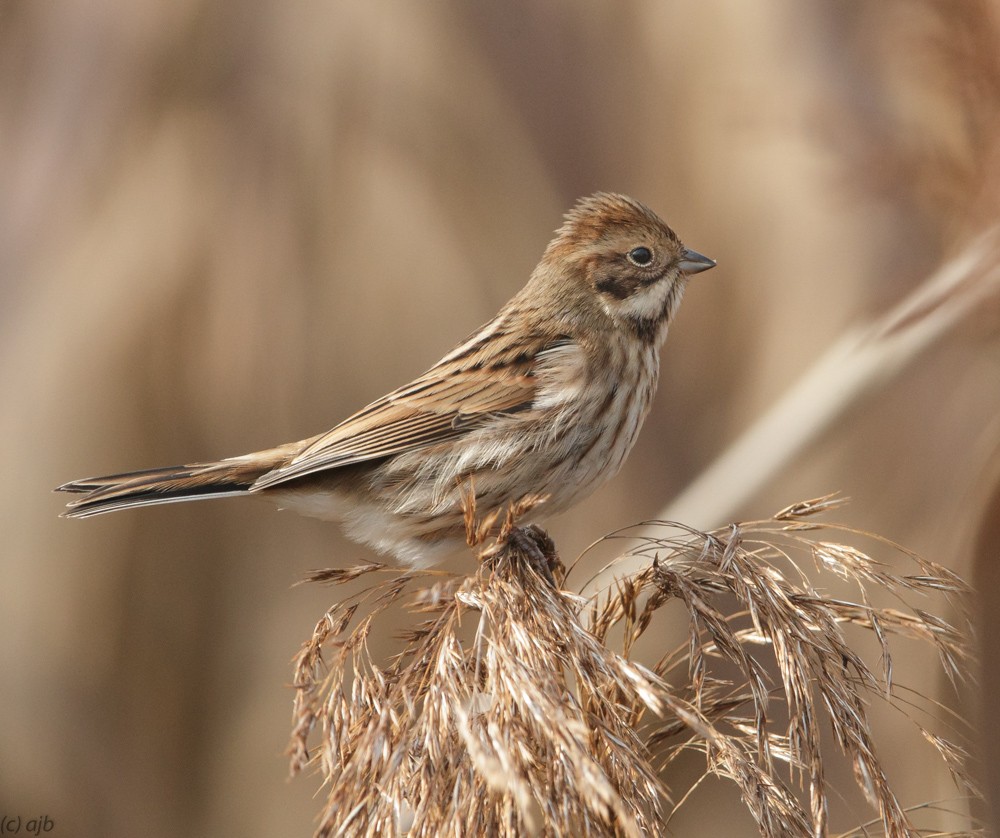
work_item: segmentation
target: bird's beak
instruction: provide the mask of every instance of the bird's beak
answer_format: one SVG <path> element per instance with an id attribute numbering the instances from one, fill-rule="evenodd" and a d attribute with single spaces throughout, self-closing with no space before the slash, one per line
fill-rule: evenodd
<path id="1" fill-rule="evenodd" d="M 688 248 L 684 248 L 681 254 L 681 258 L 677 264 L 680 270 L 686 274 L 692 274 L 707 270 L 716 266 L 716 261 Z"/>

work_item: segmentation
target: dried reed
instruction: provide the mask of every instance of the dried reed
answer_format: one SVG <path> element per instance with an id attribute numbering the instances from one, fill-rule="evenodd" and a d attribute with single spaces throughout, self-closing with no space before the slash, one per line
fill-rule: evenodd
<path id="1" fill-rule="evenodd" d="M 311 764 L 321 769 L 329 788 L 317 836 L 561 835 L 630 837 L 661 834 L 672 811 L 686 798 L 668 792 L 669 764 L 690 749 L 704 753 L 707 773 L 733 780 L 764 836 L 828 835 L 828 752 L 819 735 L 826 719 L 888 837 L 921 835 L 890 786 L 869 725 L 868 704 L 878 698 L 911 715 L 916 698 L 898 698 L 889 640 L 895 634 L 931 643 L 950 679 L 967 678 L 965 584 L 951 572 L 899 548 L 916 571 L 899 575 L 851 545 L 818 540 L 824 529 L 855 536 L 849 529 L 811 519 L 837 500 L 824 498 L 785 508 L 771 519 L 705 533 L 662 523 L 659 537 L 645 537 L 631 555 L 646 558 L 645 567 L 586 599 L 562 589 L 568 575 L 544 531 L 514 524 L 536 501 L 527 500 L 509 512 L 496 541 L 486 542 L 492 521 L 477 521 L 473 503 L 467 515 L 469 539 L 480 561 L 475 575 L 392 571 L 378 564 L 314 573 L 311 580 L 339 584 L 376 572 L 390 577 L 337 603 L 326 613 L 296 660 L 295 725 L 290 748 L 292 774 Z M 688 641 L 647 668 L 633 659 L 636 642 L 669 603 L 685 608 L 690 626 Z M 368 650 L 369 633 L 399 605 L 414 618 L 395 657 L 380 664 Z M 833 573 L 857 585 L 857 602 L 822 595 L 794 559 L 812 557 L 818 575 Z M 962 749 L 916 723 L 945 761 L 961 791 L 972 792 Z M 964 622 L 962 631 L 905 601 L 909 595 L 942 594 Z M 869 629 L 881 651 L 881 667 L 870 668 L 844 634 L 848 624 Z M 867 590 L 888 590 L 902 602 L 901 608 L 874 607 Z"/>
<path id="2" fill-rule="evenodd" d="M 894 307 L 871 322 L 851 327 L 793 384 L 787 392 L 660 513 L 660 518 L 685 521 L 709 528 L 729 519 L 793 458 L 863 396 L 885 385 L 986 301 L 1000 294 L 1000 226 L 993 225 L 978 235 Z"/>

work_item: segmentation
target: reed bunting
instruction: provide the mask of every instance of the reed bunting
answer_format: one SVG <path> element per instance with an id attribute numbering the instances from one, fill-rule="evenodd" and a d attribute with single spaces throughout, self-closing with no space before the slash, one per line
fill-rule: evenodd
<path id="1" fill-rule="evenodd" d="M 471 486 L 480 510 L 495 510 L 528 494 L 548 497 L 543 509 L 549 514 L 569 508 L 618 471 L 635 441 L 655 393 L 659 368 L 659 347 L 676 312 L 689 276 L 715 266 L 715 261 L 684 247 L 673 231 L 645 206 L 622 195 L 599 193 L 578 202 L 565 219 L 524 288 L 494 317 L 413 382 L 377 400 L 323 435 L 230 459 L 72 481 L 57 490 L 82 494 L 63 515 L 80 518 L 119 509 L 211 497 L 259 495 L 308 515 L 342 521 L 350 537 L 416 566 L 431 563 L 465 539 L 463 504 Z"/>

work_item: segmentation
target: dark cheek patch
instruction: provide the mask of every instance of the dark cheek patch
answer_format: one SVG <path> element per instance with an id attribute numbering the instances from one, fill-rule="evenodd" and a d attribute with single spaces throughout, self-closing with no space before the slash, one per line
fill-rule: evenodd
<path id="1" fill-rule="evenodd" d="M 623 300 L 635 292 L 640 283 L 639 278 L 622 273 L 609 272 L 600 274 L 596 277 L 595 286 L 599 292 L 608 294 L 618 300 Z"/>

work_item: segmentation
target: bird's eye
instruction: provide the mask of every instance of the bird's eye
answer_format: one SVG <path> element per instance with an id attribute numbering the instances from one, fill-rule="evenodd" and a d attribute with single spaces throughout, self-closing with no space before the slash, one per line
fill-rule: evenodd
<path id="1" fill-rule="evenodd" d="M 645 247 L 637 247 L 628 252 L 627 257 L 632 263 L 642 267 L 648 266 L 652 261 L 653 255 L 650 249 Z"/>

